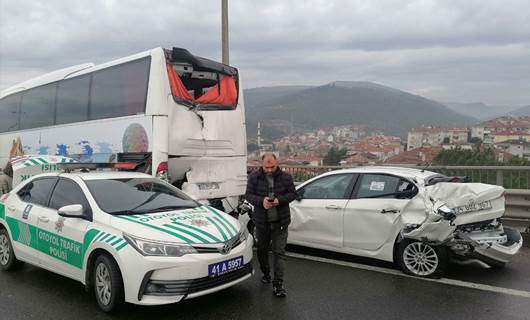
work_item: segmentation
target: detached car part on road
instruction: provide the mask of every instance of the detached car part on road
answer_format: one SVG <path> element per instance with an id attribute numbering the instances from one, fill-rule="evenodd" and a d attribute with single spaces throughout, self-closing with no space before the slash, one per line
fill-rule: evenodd
<path id="1" fill-rule="evenodd" d="M 288 243 L 379 259 L 398 263 L 404 272 L 421 277 L 439 277 L 450 260 L 466 264 L 474 262 L 491 267 L 503 267 L 522 247 L 522 237 L 518 231 L 504 227 L 500 220 L 505 210 L 504 188 L 498 186 L 476 183 L 463 183 L 461 177 L 448 177 L 424 170 L 416 169 L 385 167 L 366 167 L 333 171 L 316 177 L 297 187 L 298 200 L 291 203 L 292 220 Z"/>
<path id="2" fill-rule="evenodd" d="M 127 172 L 76 172 L 43 174 L 30 178 L 2 197 L 0 204 L 0 269 L 9 270 L 14 269 L 24 261 L 79 281 L 93 289 L 99 306 L 105 311 L 112 311 L 124 301 L 141 305 L 155 305 L 172 303 L 207 294 L 229 287 L 250 277 L 253 271 L 251 265 L 253 240 L 246 230 L 232 217 L 211 207 L 203 206 L 176 188 L 147 174 Z"/>

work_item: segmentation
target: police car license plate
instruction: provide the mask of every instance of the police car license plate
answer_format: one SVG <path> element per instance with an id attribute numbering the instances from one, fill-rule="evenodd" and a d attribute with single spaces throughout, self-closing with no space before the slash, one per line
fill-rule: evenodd
<path id="1" fill-rule="evenodd" d="M 216 277 L 230 272 L 239 269 L 243 267 L 243 256 L 241 256 L 228 260 L 209 265 L 208 270 L 209 277 Z"/>

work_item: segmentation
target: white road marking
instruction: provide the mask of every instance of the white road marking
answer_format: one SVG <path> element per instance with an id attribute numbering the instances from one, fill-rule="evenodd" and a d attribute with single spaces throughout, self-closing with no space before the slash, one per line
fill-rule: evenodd
<path id="1" fill-rule="evenodd" d="M 409 275 L 397 270 L 373 266 L 366 265 L 350 262 L 324 258 L 301 254 L 289 252 L 285 254 L 290 257 L 326 263 L 364 270 L 377 272 L 414 279 L 445 284 L 455 286 L 469 288 L 484 291 L 497 293 L 516 296 L 530 299 L 530 291 L 525 291 L 494 286 L 451 279 L 444 278 L 438 279 L 420 278 Z"/>

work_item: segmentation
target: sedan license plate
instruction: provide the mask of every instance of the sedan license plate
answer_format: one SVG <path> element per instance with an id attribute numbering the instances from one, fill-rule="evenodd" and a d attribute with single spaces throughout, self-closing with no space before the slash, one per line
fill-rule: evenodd
<path id="1" fill-rule="evenodd" d="M 470 212 L 484 210 L 491 209 L 492 205 L 490 200 L 486 200 L 486 201 L 476 203 L 474 202 L 470 202 L 469 204 L 462 206 L 456 207 L 455 210 L 457 214 L 462 214 Z"/>
<path id="2" fill-rule="evenodd" d="M 216 277 L 230 272 L 235 270 L 240 269 L 243 267 L 243 258 L 244 257 L 240 256 L 235 258 L 212 264 L 211 263 L 208 267 L 208 273 L 209 277 Z"/>

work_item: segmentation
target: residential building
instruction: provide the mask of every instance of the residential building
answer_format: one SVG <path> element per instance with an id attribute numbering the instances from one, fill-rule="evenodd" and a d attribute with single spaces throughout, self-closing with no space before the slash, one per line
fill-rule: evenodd
<path id="1" fill-rule="evenodd" d="M 469 129 L 465 128 L 445 128 L 423 127 L 421 128 L 414 128 L 408 133 L 407 146 L 407 150 L 412 150 L 416 148 L 432 146 L 439 146 L 443 144 L 463 144 L 468 142 Z"/>

